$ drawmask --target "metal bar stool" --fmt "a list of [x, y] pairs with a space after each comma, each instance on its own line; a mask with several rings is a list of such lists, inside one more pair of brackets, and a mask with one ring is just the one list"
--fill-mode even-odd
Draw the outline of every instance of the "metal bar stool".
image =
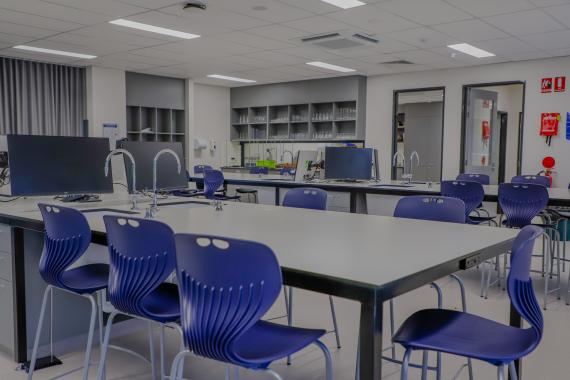
[[[249, 202], [251, 202], [251, 198], [249, 197], [253, 197], [254, 202], [252, 203], [258, 203], [258, 191], [257, 189], [247, 188], [237, 188], [235, 193], [242, 195], [247, 195], [248, 201]], [[249, 173], [255, 175], [255, 174], [260, 175], [265, 175], [269, 174], [269, 169], [266, 167], [256, 167], [258, 166], [250, 168]]]
[[175, 250], [172, 230], [167, 224], [152, 220], [108, 215], [103, 217], [106, 228], [110, 258], [110, 269], [108, 291], [110, 303], [116, 308], [109, 316], [106, 326], [97, 380], [105, 379], [104, 370], [112, 325], [115, 317], [120, 314], [143, 320], [148, 322], [152, 378], [156, 379], [153, 326], [160, 325], [160, 367], [161, 379], [166, 379], [164, 359], [164, 330], [166, 326], [174, 328], [182, 334], [182, 330], [177, 323], [180, 318], [178, 287], [174, 284], [165, 282], [175, 269]]

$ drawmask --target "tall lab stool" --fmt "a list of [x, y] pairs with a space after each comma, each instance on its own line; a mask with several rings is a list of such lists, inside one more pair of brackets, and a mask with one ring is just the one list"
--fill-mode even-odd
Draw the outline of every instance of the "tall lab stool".
[[[285, 195], [282, 205], [285, 207], [300, 208], [325, 211], [327, 207], [327, 201], [328, 195], [326, 191], [316, 188], [296, 188], [288, 191]], [[329, 296], [329, 301], [333, 326], [333, 330], [327, 333], [334, 333], [336, 338], [337, 348], [341, 349], [341, 344], [339, 330], [336, 315], [333, 296]], [[292, 325], [293, 319], [293, 287], [289, 286], [288, 307], [288, 321], [289, 325]], [[288, 364], [290, 364], [290, 358], [288, 358]]]
[[[248, 201], [249, 203], [251, 199], [250, 197], [253, 197], [254, 202], [252, 203], [258, 203], [258, 191], [257, 189], [245, 188], [237, 188], [235, 193], [242, 195], [247, 195]], [[250, 168], [249, 173], [255, 175], [255, 174], [260, 175], [265, 175], [269, 174], [269, 169], [266, 167], [259, 167], [255, 166], [255, 167]]]
[[181, 333], [180, 327], [176, 322], [181, 318], [177, 285], [165, 282], [175, 269], [175, 250], [172, 230], [167, 224], [152, 220], [108, 215], [103, 217], [106, 229], [110, 259], [110, 269], [108, 291], [109, 299], [115, 310], [110, 314], [106, 326], [97, 380], [104, 380], [104, 370], [113, 320], [120, 314], [143, 320], [148, 321], [152, 378], [156, 380], [153, 337], [153, 325], [160, 325], [160, 355], [161, 379], [165, 379], [164, 350], [164, 328], [169, 325]]
[[[539, 226], [526, 226], [521, 231], [513, 243], [512, 252], [511, 269], [507, 282], [508, 293], [512, 304], [518, 313], [530, 326], [526, 329], [507, 326], [475, 315], [453, 310], [430, 309], [417, 312], [407, 319], [394, 337], [394, 341], [400, 344], [406, 349], [401, 374], [401, 380], [407, 380], [411, 353], [416, 350], [442, 352], [483, 361], [496, 367], [499, 380], [505, 380], [505, 369], [508, 368], [512, 379], [516, 380], [518, 376], [514, 362], [528, 355], [537, 348], [542, 338], [544, 325], [542, 314], [534, 292], [530, 275], [532, 252], [535, 240], [544, 233]], [[421, 377], [425, 379], [427, 362], [424, 360]]]
[[109, 270], [109, 266], [105, 264], [91, 264], [69, 269], [87, 250], [91, 241], [91, 230], [84, 215], [75, 209], [45, 204], [38, 204], [45, 226], [44, 246], [39, 265], [39, 271], [42, 277], [48, 284], [44, 292], [28, 375], [28, 380], [32, 379], [37, 361], [38, 347], [44, 322], [48, 294], [53, 300], [53, 293], [55, 289], [88, 299], [91, 305], [91, 314], [86, 348], [83, 367], [72, 370], [56, 377], [60, 377], [83, 369], [83, 379], [87, 380], [91, 361], [91, 356], [95, 323], [98, 315], [100, 332], [102, 332], [102, 320], [101, 291], [107, 288]]
[[[332, 362], [329, 350], [319, 339], [325, 334], [325, 330], [295, 328], [260, 320], [272, 306], [279, 295], [282, 287], [282, 274], [278, 261], [270, 248], [260, 243], [221, 237], [187, 234], [177, 234], [175, 238], [177, 255], [177, 277], [179, 281], [181, 305], [181, 323], [184, 334], [184, 349], [175, 357], [171, 371], [171, 379], [181, 379], [185, 357], [191, 354], [215, 360], [235, 367], [237, 380], [239, 368], [266, 373], [278, 380], [282, 380], [281, 376], [270, 368], [270, 364], [314, 344], [323, 352], [326, 363], [326, 380], [332, 380]], [[230, 372], [227, 366], [226, 379], [230, 379]]]

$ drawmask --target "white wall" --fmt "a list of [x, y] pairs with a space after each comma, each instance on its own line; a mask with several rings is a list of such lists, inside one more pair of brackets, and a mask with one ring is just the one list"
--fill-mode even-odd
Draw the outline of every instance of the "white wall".
[[[393, 90], [446, 86], [444, 123], [443, 179], [453, 178], [459, 173], [461, 132], [462, 85], [467, 84], [512, 81], [527, 81], [526, 96], [522, 172], [527, 173], [535, 173], [541, 170], [541, 161], [544, 156], [551, 155], [556, 158], [558, 174], [555, 178], [555, 185], [566, 187], [570, 179], [570, 154], [570, 142], [565, 140], [565, 128], [566, 112], [570, 110], [570, 92], [555, 94], [540, 94], [540, 79], [544, 77], [568, 75], [570, 70], [570, 57], [489, 65], [484, 66], [369, 77], [367, 88], [367, 123], [366, 127], [367, 145], [379, 149], [382, 173], [389, 173], [391, 160]], [[547, 146], [544, 139], [538, 136], [541, 112], [562, 112], [561, 135], [553, 139], [551, 148]]]
[[[227, 156], [235, 156], [237, 161], [239, 161], [239, 157], [228, 142], [230, 138], [230, 89], [226, 87], [213, 86], [195, 83], [190, 80], [187, 83], [187, 97], [189, 104], [188, 120], [189, 130], [188, 135], [189, 169], [198, 164], [209, 165], [216, 168], [223, 166], [228, 162]], [[194, 137], [204, 138], [210, 142], [215, 141], [216, 149], [212, 151], [209, 147], [202, 150], [194, 150]]]

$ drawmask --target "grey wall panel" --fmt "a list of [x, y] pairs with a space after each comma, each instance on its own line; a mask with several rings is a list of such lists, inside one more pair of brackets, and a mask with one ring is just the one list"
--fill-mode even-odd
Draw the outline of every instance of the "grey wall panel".
[[126, 102], [127, 106], [138, 106], [185, 110], [185, 81], [181, 79], [157, 76], [130, 72], [126, 72]]

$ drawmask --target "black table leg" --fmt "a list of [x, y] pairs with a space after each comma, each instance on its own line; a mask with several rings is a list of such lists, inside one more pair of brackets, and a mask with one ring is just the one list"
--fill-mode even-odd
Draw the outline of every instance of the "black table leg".
[[275, 189], [275, 206], [280, 206], [280, 189], [281, 188], [277, 187]]
[[14, 226], [12, 229], [13, 272], [14, 286], [13, 292], [14, 292], [14, 339], [14, 358], [17, 363], [22, 363], [27, 361], [27, 345], [26, 296], [25, 265], [24, 261], [25, 257], [24, 244], [24, 230]]
[[382, 376], [382, 364], [381, 360], [382, 350], [382, 330], [383, 310], [382, 303], [374, 302], [370, 303], [362, 303], [361, 308], [359, 337], [360, 353], [359, 357], [360, 369], [360, 380], [380, 380]]
[[[510, 310], [510, 326], [520, 328], [522, 327], [522, 320], [520, 315], [511, 303]], [[518, 380], [522, 380], [522, 358], [521, 360], [517, 360], [515, 361], [515, 365], [516, 371], [518, 375]], [[513, 379], [512, 378], [509, 372], [509, 380]]]
[[367, 195], [365, 192], [357, 191], [350, 191], [350, 213], [366, 214], [368, 213], [367, 208]]

